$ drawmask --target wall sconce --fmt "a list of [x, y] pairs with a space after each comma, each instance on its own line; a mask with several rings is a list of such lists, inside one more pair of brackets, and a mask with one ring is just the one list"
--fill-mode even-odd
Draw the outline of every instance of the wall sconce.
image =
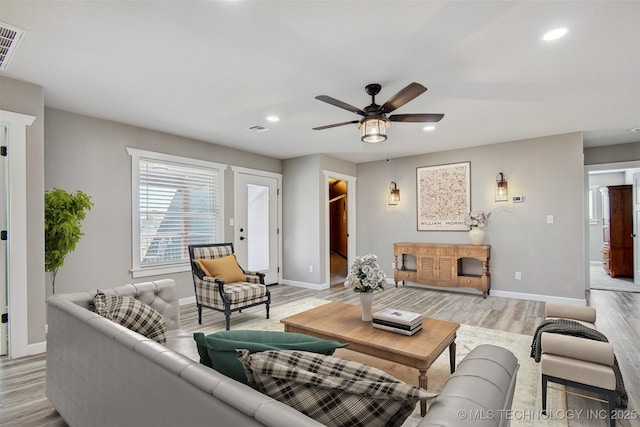
[[390, 190], [388, 198], [388, 204], [391, 205], [397, 205], [400, 200], [400, 191], [397, 187], [396, 183], [392, 181], [390, 185]]
[[496, 176], [495, 199], [496, 202], [504, 202], [508, 201], [508, 185], [507, 181], [502, 172], [501, 172]]

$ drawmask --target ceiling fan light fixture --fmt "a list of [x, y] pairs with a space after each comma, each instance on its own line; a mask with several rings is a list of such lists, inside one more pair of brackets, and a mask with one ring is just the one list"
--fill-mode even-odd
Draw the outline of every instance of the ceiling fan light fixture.
[[361, 140], [362, 142], [374, 144], [386, 141], [387, 137], [386, 129], [390, 126], [390, 122], [386, 119], [381, 117], [375, 117], [373, 118], [367, 118], [360, 122], [357, 127], [361, 132]]

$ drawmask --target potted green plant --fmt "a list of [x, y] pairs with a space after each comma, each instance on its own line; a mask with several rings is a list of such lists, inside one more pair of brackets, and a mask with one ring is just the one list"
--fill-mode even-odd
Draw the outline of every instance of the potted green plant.
[[51, 273], [52, 290], [55, 294], [55, 281], [58, 270], [64, 263], [65, 257], [75, 249], [77, 243], [83, 235], [80, 226], [86, 215], [86, 211], [90, 210], [93, 205], [91, 197], [81, 191], [69, 193], [61, 189], [54, 188], [45, 192], [44, 206], [45, 212], [45, 222], [44, 226], [45, 236], [45, 270]]

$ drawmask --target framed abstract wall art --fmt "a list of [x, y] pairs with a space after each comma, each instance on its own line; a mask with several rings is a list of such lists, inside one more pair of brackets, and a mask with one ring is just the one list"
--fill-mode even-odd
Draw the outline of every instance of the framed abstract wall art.
[[470, 162], [457, 163], [433, 166], [417, 167], [417, 231], [468, 231], [470, 227], [464, 223], [470, 210]]

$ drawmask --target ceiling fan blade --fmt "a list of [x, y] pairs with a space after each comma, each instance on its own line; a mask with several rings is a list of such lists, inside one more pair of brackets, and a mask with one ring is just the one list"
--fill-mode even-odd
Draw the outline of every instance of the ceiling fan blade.
[[413, 82], [408, 85], [390, 98], [385, 103], [381, 108], [384, 113], [389, 113], [402, 106], [414, 99], [418, 96], [425, 92], [428, 89], [422, 85], [418, 83]]
[[359, 108], [356, 107], [336, 99], [326, 95], [315, 96], [316, 100], [317, 99], [335, 106], [357, 114], [364, 116], [365, 112]]
[[336, 127], [342, 126], [346, 125], [359, 123], [359, 120], [354, 120], [352, 121], [351, 121], [339, 123], [328, 125], [317, 127], [313, 128], [313, 130], [321, 130]]
[[439, 122], [444, 116], [444, 114], [399, 114], [393, 115], [388, 117], [389, 120], [393, 122]]

